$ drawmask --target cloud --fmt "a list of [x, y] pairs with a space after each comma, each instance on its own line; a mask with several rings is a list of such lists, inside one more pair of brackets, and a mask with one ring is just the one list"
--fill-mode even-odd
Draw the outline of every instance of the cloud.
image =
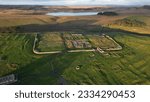
[[145, 4], [149, 4], [150, 6], [150, 0], [0, 0], [0, 4], [17, 4], [15, 5], [20, 4], [32, 4], [37, 5], [35, 4], [44, 5], [106, 5], [110, 4], [123, 5], [133, 5], [137, 4], [137, 5], [141, 4], [141, 5]]

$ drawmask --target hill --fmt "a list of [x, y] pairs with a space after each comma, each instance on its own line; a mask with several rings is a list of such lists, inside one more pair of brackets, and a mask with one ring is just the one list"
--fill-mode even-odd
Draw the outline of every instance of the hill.
[[150, 9], [150, 5], [144, 5], [143, 8], [146, 9]]
[[123, 18], [125, 19], [118, 20], [113, 23], [116, 25], [122, 26], [133, 27], [142, 27], [146, 26], [146, 23], [143, 22], [136, 19], [135, 19]]
[[150, 17], [148, 16], [129, 16], [127, 17], [122, 19], [116, 20], [109, 24], [108, 25], [109, 27], [115, 29], [119, 29], [132, 32], [144, 34], [150, 34], [149, 31], [150, 33], [150, 28], [149, 30], [150, 24]]

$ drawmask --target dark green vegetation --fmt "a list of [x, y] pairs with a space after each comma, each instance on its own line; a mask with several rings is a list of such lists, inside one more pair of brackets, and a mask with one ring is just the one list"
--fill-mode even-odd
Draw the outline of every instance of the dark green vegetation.
[[115, 12], [100, 12], [96, 15], [100, 15], [109, 16], [117, 16], [119, 14]]
[[1, 76], [12, 72], [19, 69], [21, 66], [25, 66], [25, 65], [30, 63], [33, 59], [34, 61], [34, 56], [31, 50], [32, 49], [32, 45], [33, 41], [34, 38], [32, 34], [29, 37], [29, 35], [13, 34], [0, 34], [0, 59], [1, 57], [0, 62], [0, 74]]
[[[34, 34], [21, 34], [23, 35], [17, 34], [1, 34], [0, 39], [1, 39], [0, 44], [0, 58], [1, 56], [0, 65], [1, 70], [0, 72], [0, 76], [3, 76], [7, 74], [14, 73], [18, 76], [19, 81], [15, 84], [63, 84], [67, 82], [67, 84], [150, 84], [150, 69], [149, 71], [150, 65], [149, 61], [150, 59], [150, 37], [144, 36], [133, 35], [122, 33], [114, 32], [116, 33], [109, 33], [115, 40], [123, 46], [123, 50], [115, 52], [108, 52], [111, 56], [102, 56], [100, 53], [96, 52], [69, 53], [56, 54], [42, 55], [37, 55], [33, 54], [32, 49], [34, 38]], [[79, 65], [80, 67], [78, 70], [76, 69]], [[63, 77], [63, 82], [62, 80]]]

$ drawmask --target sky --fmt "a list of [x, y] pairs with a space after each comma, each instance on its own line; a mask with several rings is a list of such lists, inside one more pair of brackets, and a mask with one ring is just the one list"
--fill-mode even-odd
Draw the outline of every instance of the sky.
[[0, 4], [7, 5], [17, 5], [21, 4], [22, 5], [150, 5], [150, 0], [0, 0]]

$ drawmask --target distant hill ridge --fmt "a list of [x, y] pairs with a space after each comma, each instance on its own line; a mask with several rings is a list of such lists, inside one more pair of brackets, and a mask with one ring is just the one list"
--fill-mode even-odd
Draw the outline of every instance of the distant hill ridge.
[[113, 23], [115, 25], [123, 26], [134, 27], [142, 27], [146, 26], [146, 23], [138, 20], [137, 19], [133, 19], [126, 18], [119, 20], [118, 20]]
[[144, 5], [143, 8], [146, 9], [150, 9], [150, 5]]

